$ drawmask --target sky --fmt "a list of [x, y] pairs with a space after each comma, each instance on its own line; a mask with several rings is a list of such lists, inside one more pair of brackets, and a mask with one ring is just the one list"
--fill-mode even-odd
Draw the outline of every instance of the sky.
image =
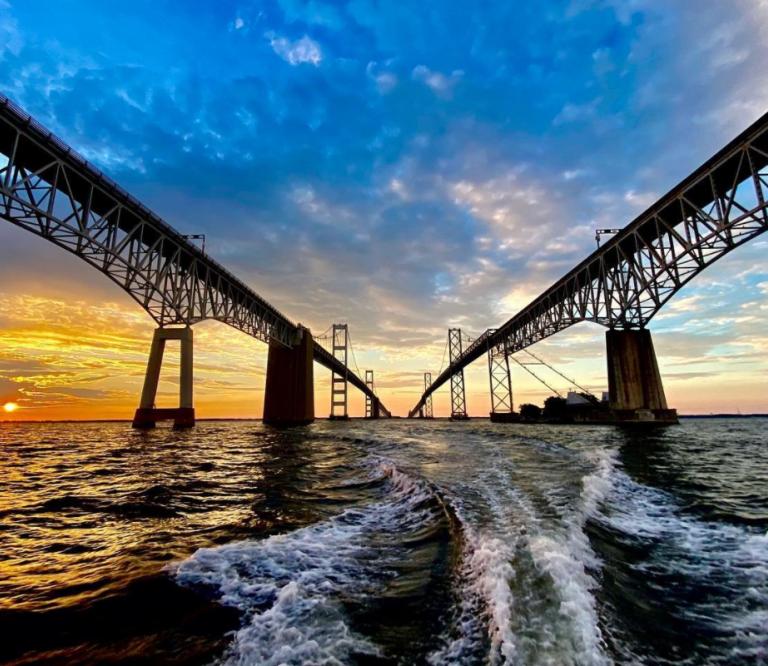
[[[425, 371], [440, 371], [449, 325], [474, 336], [507, 320], [594, 249], [595, 228], [622, 227], [768, 109], [767, 0], [619, 0], [396, 2], [136, 0], [130, 3], [0, 0], [0, 89], [182, 233], [207, 235], [206, 250], [285, 314], [320, 333], [334, 322], [349, 323], [356, 367], [374, 369], [378, 394], [393, 412], [403, 414], [418, 400]], [[5, 418], [128, 418], [137, 404], [154, 323], [125, 293], [82, 261], [21, 229], [0, 220], [0, 403], [15, 401], [21, 408]], [[684, 413], [768, 412], [768, 238], [761, 237], [728, 255], [681, 290], [650, 324], [669, 404]], [[195, 326], [195, 400], [198, 417], [261, 416], [267, 346], [216, 321]], [[533, 351], [582, 385], [599, 392], [606, 388], [604, 328], [584, 322], [534, 346]], [[479, 416], [489, 412], [487, 365], [481, 360], [466, 371], [468, 411]], [[514, 403], [542, 401], [551, 392], [513, 363]], [[178, 392], [176, 350], [170, 349], [157, 404], [172, 407]], [[330, 377], [325, 369], [315, 366], [316, 412], [328, 413]], [[450, 413], [447, 386], [434, 396], [437, 416]], [[542, 367], [542, 377], [563, 392], [569, 383]], [[363, 414], [363, 396], [350, 392], [350, 414]]]

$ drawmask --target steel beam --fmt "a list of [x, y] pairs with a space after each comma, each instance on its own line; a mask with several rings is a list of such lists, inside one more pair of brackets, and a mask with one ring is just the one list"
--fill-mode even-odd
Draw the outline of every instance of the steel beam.
[[[424, 404], [421, 416], [429, 419], [433, 418], [433, 406], [432, 395], [430, 394], [427, 398]], [[426, 391], [429, 386], [430, 386], [432, 381], [430, 372], [424, 372], [424, 390]]]
[[[451, 377], [451, 420], [464, 420], [468, 419], [466, 407], [466, 401], [463, 368], [459, 368]], [[461, 329], [455, 328], [451, 328], [448, 332], [448, 339], [449, 357], [451, 364], [461, 357], [462, 351], [462, 336]]]
[[[117, 284], [145, 309], [159, 326], [192, 325], [206, 319], [221, 321], [260, 340], [291, 347], [298, 334], [298, 326], [213, 259], [7, 98], [0, 94], [0, 217], [43, 238], [76, 255]], [[335, 373], [341, 371], [340, 363], [315, 342], [313, 349], [314, 359]], [[348, 372], [348, 381], [367, 395], [368, 389], [362, 379]]]
[[[374, 414], [375, 410], [374, 401], [372, 397], [368, 394], [365, 395], [365, 418], [375, 418]], [[366, 385], [370, 390], [371, 394], [374, 394], [374, 370], [365, 370], [365, 379]]]
[[490, 385], [491, 407], [490, 415], [492, 419], [497, 415], [509, 415], [513, 413], [513, 397], [509, 357], [503, 346], [489, 346], [488, 351], [489, 381]]
[[348, 377], [348, 324], [333, 324], [332, 331], [332, 354], [342, 366], [341, 370], [336, 369], [332, 370], [331, 387], [331, 419], [348, 419], [348, 387], [347, 383]]
[[412, 412], [418, 412], [430, 394], [483, 354], [491, 346], [502, 346], [510, 355], [579, 322], [592, 321], [613, 329], [635, 330], [644, 328], [672, 296], [704, 269], [739, 246], [768, 231], [768, 114], [765, 114], [623, 229], [499, 328], [487, 331], [461, 353], [424, 393]]

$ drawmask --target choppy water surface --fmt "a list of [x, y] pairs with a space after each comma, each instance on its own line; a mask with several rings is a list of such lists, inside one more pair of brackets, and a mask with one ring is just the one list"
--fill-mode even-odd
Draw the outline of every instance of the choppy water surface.
[[105, 662], [275, 664], [453, 664], [768, 663], [768, 420], [692, 420], [652, 435], [604, 428], [503, 425], [477, 420], [466, 423], [385, 421], [318, 424], [281, 432], [252, 422], [201, 423], [191, 431], [134, 432], [125, 424], [0, 425], [0, 660], [18, 663]]

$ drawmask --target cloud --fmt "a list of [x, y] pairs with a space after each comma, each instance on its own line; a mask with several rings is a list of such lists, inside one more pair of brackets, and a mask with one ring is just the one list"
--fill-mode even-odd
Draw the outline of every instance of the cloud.
[[412, 78], [417, 81], [424, 83], [438, 95], [442, 97], [450, 97], [453, 93], [455, 86], [460, 82], [464, 75], [463, 71], [458, 69], [454, 70], [448, 75], [430, 69], [424, 65], [417, 65], [412, 71]]
[[595, 99], [589, 102], [580, 104], [568, 102], [565, 104], [552, 121], [554, 126], [582, 122], [594, 119], [597, 115], [598, 104], [600, 103], [600, 99]]
[[268, 33], [267, 37], [274, 52], [291, 65], [296, 66], [305, 63], [309, 63], [317, 67], [321, 62], [323, 58], [319, 44], [306, 35], [297, 40], [292, 41], [284, 37], [277, 36], [273, 33]]
[[0, 61], [2, 61], [6, 52], [14, 55], [18, 55], [23, 45], [23, 39], [18, 27], [18, 23], [11, 11], [11, 7], [7, 0], [0, 0]]
[[[360, 362], [397, 374], [397, 384], [439, 364], [448, 324], [457, 323], [473, 332], [502, 323], [594, 248], [594, 228], [623, 226], [764, 111], [765, 6], [737, 0], [728, 8], [717, 2], [659, 4], [651, 0], [578, 2], [546, 12], [525, 3], [426, 5], [417, 13], [407, 2], [380, 7], [362, 0], [348, 5], [290, 0], [215, 10], [211, 14], [160, 7], [139, 41], [130, 22], [114, 22], [110, 3], [94, 7], [78, 0], [40, 15], [29, 3], [0, 6], [0, 36], [4, 36], [0, 87], [183, 233], [206, 233], [209, 252], [287, 314], [322, 332], [332, 320], [349, 320]], [[18, 353], [8, 363], [32, 360], [44, 369], [19, 366], [6, 375], [26, 379], [29, 391], [46, 392], [30, 381], [62, 371], [50, 360], [68, 354], [67, 340], [82, 335], [73, 317], [89, 318], [88, 308], [116, 302], [120, 314], [103, 322], [104, 331], [137, 330], [134, 366], [111, 368], [139, 383], [151, 323], [119, 288], [73, 257], [16, 228], [0, 228], [0, 282], [3, 292], [27, 295], [27, 309], [0, 308], [0, 326]], [[670, 363], [750, 358], [752, 378], [765, 369], [758, 358], [768, 313], [758, 305], [765, 247], [757, 239], [696, 279], [653, 322]], [[212, 345], [224, 338], [233, 352], [220, 361], [247, 374], [246, 379], [214, 372], [217, 359], [200, 376], [201, 386], [226, 386], [234, 404], [258, 414], [259, 395], [244, 397], [252, 377], [262, 378], [258, 343], [214, 325], [208, 334]], [[581, 337], [580, 329], [557, 335], [549, 349], [578, 375], [605, 382], [600, 331]], [[67, 367], [67, 380], [49, 386], [91, 388], [105, 368]], [[93, 37], [88, 45], [59, 29], [64, 16], [75, 16]], [[104, 344], [83, 332], [90, 353]], [[200, 397], [215, 410], [226, 409], [205, 392]], [[38, 314], [49, 307], [59, 329]], [[212, 57], [199, 59], [199, 45], [205, 43]], [[517, 26], [518, 39], [509, 40], [509, 25]], [[106, 23], [114, 26], [110, 36], [97, 29]], [[276, 66], [275, 54], [294, 67]]]

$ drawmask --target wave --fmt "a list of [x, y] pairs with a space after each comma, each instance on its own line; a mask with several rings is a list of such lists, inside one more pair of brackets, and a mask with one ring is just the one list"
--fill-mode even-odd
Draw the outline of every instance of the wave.
[[[662, 606], [676, 624], [682, 623], [689, 636], [699, 636], [698, 643], [708, 643], [708, 663], [731, 663], [735, 661], [765, 661], [768, 654], [768, 535], [746, 525], [703, 520], [687, 513], [676, 497], [664, 491], [639, 484], [619, 470], [613, 477], [604, 510], [594, 516], [598, 526], [608, 530], [619, 542], [642, 554], [629, 564], [633, 579], [641, 585], [634, 594], [647, 594]], [[667, 590], [675, 590], [666, 598]]]
[[392, 566], [398, 542], [409, 534], [423, 529], [441, 517], [442, 509], [428, 484], [396, 469], [391, 463], [379, 461], [365, 478], [382, 478], [388, 485], [385, 499], [361, 507], [351, 508], [332, 518], [289, 533], [199, 550], [175, 568], [174, 574], [179, 584], [210, 590], [223, 604], [239, 609], [246, 620], [220, 661], [227, 664], [256, 663], [268, 665], [304, 663], [342, 663], [360, 655], [381, 656], [381, 649], [370, 640], [354, 632], [343, 604], [377, 594], [393, 576]]
[[463, 487], [450, 501], [461, 527], [462, 542], [461, 559], [454, 576], [457, 599], [453, 618], [443, 638], [443, 646], [428, 657], [431, 664], [459, 664], [471, 662], [498, 664], [521, 663], [583, 664], [603, 665], [610, 662], [601, 631], [595, 595], [598, 585], [589, 570], [599, 570], [600, 562], [590, 547], [584, 528], [589, 517], [597, 511], [610, 487], [610, 480], [615, 467], [615, 453], [600, 450], [587, 455], [592, 471], [583, 477], [579, 501], [556, 524], [540, 518], [529, 498], [510, 483], [508, 462], [492, 450], [486, 452], [491, 462], [486, 478], [472, 480], [475, 492], [480, 494], [485, 511], [467, 506], [467, 494]]
[[511, 626], [511, 617], [514, 610], [514, 601], [511, 585], [515, 572], [512, 566], [514, 547], [508, 540], [488, 536], [473, 529], [461, 517], [460, 511], [454, 507], [453, 511], [461, 523], [463, 547], [460, 566], [455, 577], [460, 582], [460, 598], [455, 618], [443, 641], [444, 645], [428, 657], [429, 664], [460, 664], [476, 660], [488, 639], [490, 644], [487, 650], [492, 664], [499, 663], [500, 658], [510, 663], [516, 654], [516, 638]]
[[549, 575], [561, 600], [559, 611], [561, 617], [567, 619], [571, 628], [571, 649], [566, 663], [598, 665], [610, 663], [600, 625], [595, 594], [599, 586], [591, 572], [600, 570], [601, 562], [592, 549], [585, 528], [586, 522], [596, 514], [611, 487], [611, 479], [616, 467], [616, 453], [601, 449], [590, 452], [587, 456], [594, 465], [594, 471], [583, 477], [581, 490], [578, 504], [562, 518], [566, 528], [564, 532], [543, 531], [529, 535], [528, 547], [535, 563], [539, 569]]

